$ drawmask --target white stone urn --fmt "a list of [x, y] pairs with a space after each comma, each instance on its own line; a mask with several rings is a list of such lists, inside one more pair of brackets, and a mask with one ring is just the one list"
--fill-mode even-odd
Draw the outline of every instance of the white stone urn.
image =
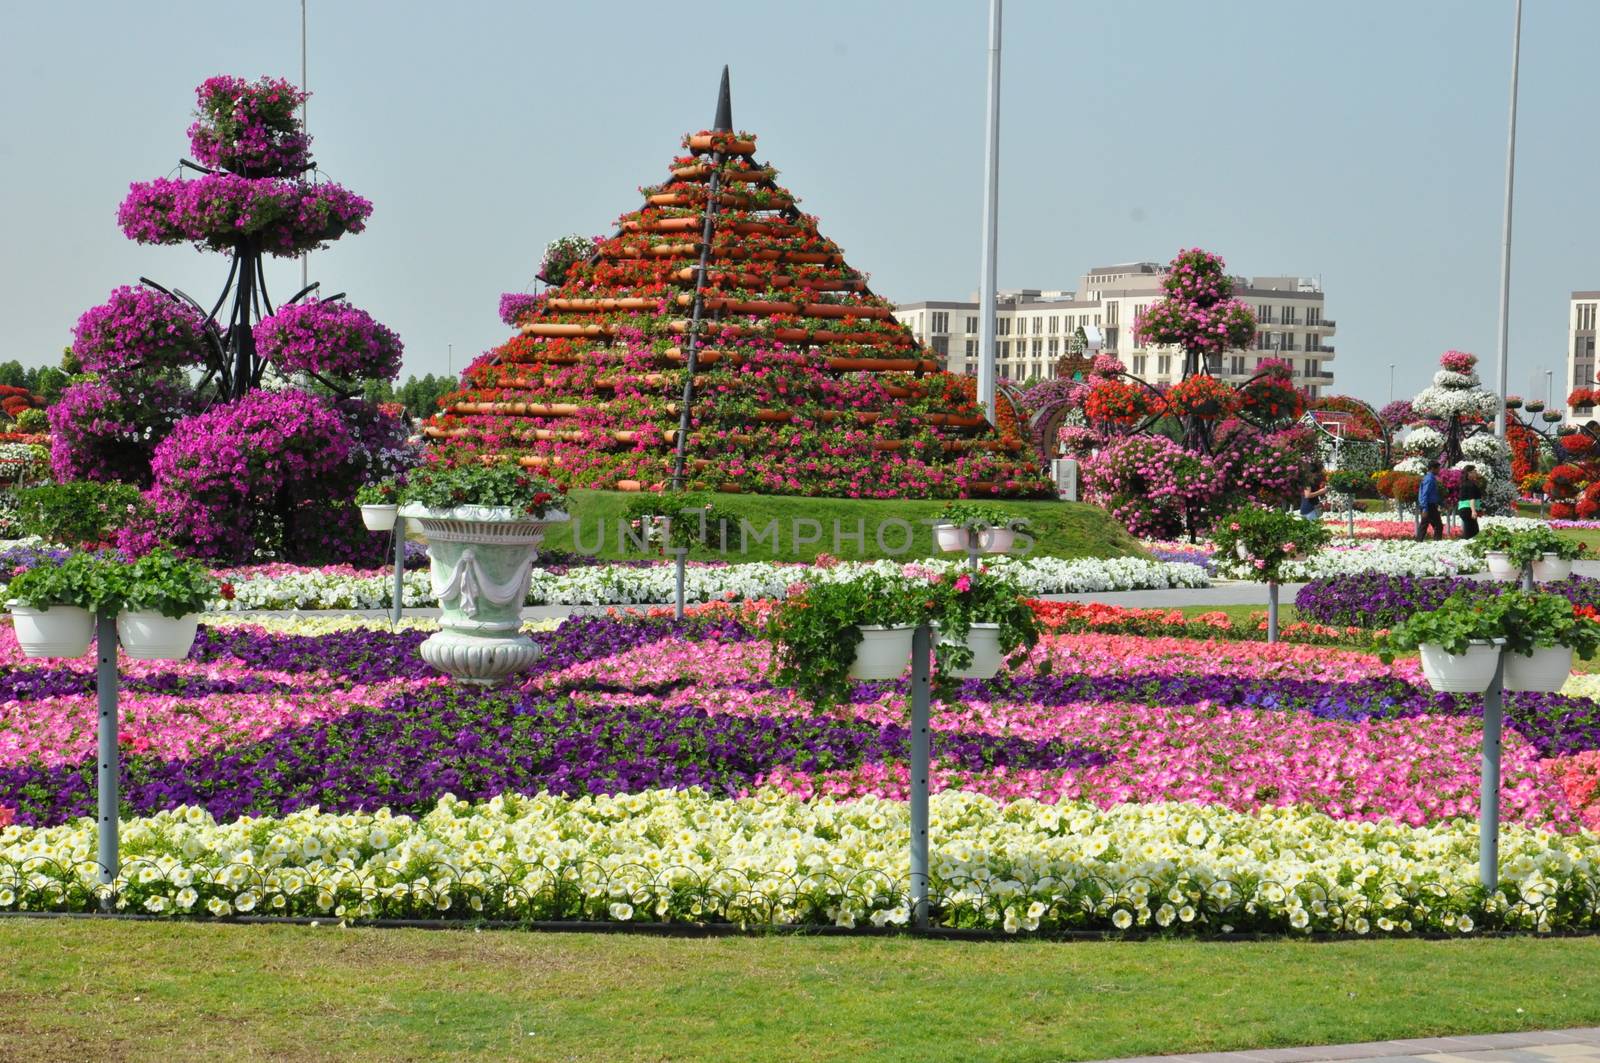
[[539, 518], [505, 507], [465, 506], [436, 510], [413, 502], [400, 508], [398, 515], [415, 521], [428, 543], [432, 589], [442, 608], [441, 630], [422, 643], [420, 651], [426, 663], [464, 683], [490, 686], [533, 665], [542, 651], [521, 632], [521, 611], [530, 587], [531, 571], [547, 524], [568, 520], [566, 512], [551, 511]]

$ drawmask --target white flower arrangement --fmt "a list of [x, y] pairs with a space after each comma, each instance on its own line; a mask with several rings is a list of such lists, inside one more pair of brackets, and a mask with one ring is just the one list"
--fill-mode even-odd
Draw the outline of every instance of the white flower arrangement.
[[1410, 429], [1401, 444], [1403, 450], [1408, 454], [1430, 457], [1439, 453], [1445, 445], [1445, 436], [1435, 429], [1425, 425], [1420, 425]]
[[[300, 812], [220, 824], [194, 805], [123, 821], [122, 842], [128, 857], [112, 887], [119, 911], [225, 917], [241, 912], [346, 920], [370, 917], [618, 920], [683, 923], [905, 925], [907, 803], [879, 798], [801, 800], [772, 788], [740, 799], [718, 799], [696, 789], [573, 798], [505, 795], [472, 805], [446, 796], [426, 815]], [[999, 802], [980, 794], [948, 790], [931, 796], [930, 818], [936, 832], [930, 890], [950, 924], [1005, 931], [1183, 926], [1211, 934], [1238, 929], [1308, 932], [1469, 934], [1482, 923], [1549, 932], [1582, 928], [1588, 908], [1556, 900], [1595, 892], [1600, 836], [1586, 831], [1568, 835], [1503, 823], [1500, 842], [1503, 893], [1486, 901], [1477, 887], [1476, 825], [1466, 817], [1428, 827], [1341, 819], [1287, 806], [1240, 813], [1216, 805]], [[96, 890], [95, 823], [86, 817], [61, 827], [0, 829], [0, 910], [76, 910]]]
[[1397, 461], [1394, 467], [1394, 471], [1402, 473], [1421, 475], [1426, 472], [1428, 459], [1420, 456], [1411, 456]]
[[[1465, 540], [1423, 541], [1359, 540], [1332, 543], [1310, 557], [1285, 563], [1281, 570], [1285, 582], [1301, 582], [1369, 571], [1398, 576], [1451, 576], [1481, 571], [1483, 561], [1471, 553]], [[1219, 575], [1231, 578], [1248, 578], [1243, 563], [1219, 557], [1216, 562]]]
[[1497, 463], [1510, 461], [1510, 449], [1503, 440], [1488, 434], [1480, 434], [1468, 438], [1462, 442], [1461, 448], [1464, 459], [1470, 463]]
[[1499, 397], [1490, 392], [1479, 389], [1449, 389], [1435, 386], [1423, 389], [1411, 402], [1417, 414], [1445, 419], [1455, 416], [1467, 416], [1494, 417], [1500, 406]]
[[[1030, 594], [1071, 593], [1209, 586], [1205, 569], [1192, 564], [1133, 558], [1094, 559], [1014, 558], [1001, 556], [985, 562], [1013, 576]], [[279, 577], [259, 576], [234, 582], [234, 599], [214, 602], [212, 609], [234, 611], [346, 609], [370, 610], [388, 608], [393, 585], [391, 576], [362, 577], [310, 570]], [[526, 605], [626, 605], [668, 603], [675, 599], [673, 565], [661, 564], [648, 567], [600, 565], [572, 569], [559, 574], [535, 568]], [[685, 576], [685, 599], [692, 602], [783, 597], [794, 583], [851, 579], [865, 572], [897, 573], [903, 561], [884, 560], [870, 563], [845, 563], [829, 568], [756, 562], [718, 567], [688, 567]], [[404, 574], [403, 603], [410, 609], [436, 605], [428, 572], [415, 570]], [[953, 571], [964, 562], [929, 559], [921, 564]]]
[[1471, 389], [1480, 387], [1481, 381], [1475, 372], [1462, 373], [1442, 368], [1434, 373], [1432, 380], [1433, 386], [1441, 389], [1456, 390]]

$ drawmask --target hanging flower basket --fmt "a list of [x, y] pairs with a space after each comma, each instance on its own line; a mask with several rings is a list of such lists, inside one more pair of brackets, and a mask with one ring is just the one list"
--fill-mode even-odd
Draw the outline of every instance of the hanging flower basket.
[[1500, 640], [1492, 641], [1475, 641], [1460, 654], [1451, 654], [1437, 644], [1424, 643], [1418, 646], [1424, 675], [1435, 691], [1483, 693], [1490, 686], [1501, 654]]
[[[954, 678], [988, 679], [994, 677], [999, 671], [1004, 659], [1000, 638], [1000, 623], [971, 623], [964, 645], [972, 651], [972, 663], [965, 667], [947, 669], [947, 674]], [[938, 647], [957, 644], [955, 640], [947, 638], [941, 634], [938, 638]]]
[[1571, 559], [1563, 558], [1554, 553], [1545, 553], [1540, 560], [1536, 560], [1533, 564], [1533, 571], [1534, 579], [1539, 582], [1547, 582], [1561, 580], [1571, 576], [1573, 564]]
[[126, 655], [135, 660], [182, 660], [187, 657], [197, 634], [199, 613], [191, 613], [176, 619], [148, 610], [119, 613], [116, 619], [118, 638]]
[[915, 625], [856, 625], [862, 636], [848, 673], [849, 678], [857, 680], [887, 680], [899, 678], [909, 666]]
[[58, 604], [41, 610], [13, 604], [9, 606], [17, 639], [25, 656], [32, 658], [81, 657], [86, 653], [94, 634], [94, 619], [85, 608]]
[[1174, 413], [1208, 420], [1221, 418], [1230, 414], [1237, 408], [1239, 400], [1237, 392], [1226, 384], [1207, 374], [1199, 374], [1185, 379], [1168, 390], [1166, 398], [1169, 406]]
[[1503, 680], [1504, 690], [1511, 691], [1557, 692], [1562, 688], [1572, 671], [1574, 651], [1570, 646], [1536, 647], [1530, 656], [1517, 653], [1506, 653]]

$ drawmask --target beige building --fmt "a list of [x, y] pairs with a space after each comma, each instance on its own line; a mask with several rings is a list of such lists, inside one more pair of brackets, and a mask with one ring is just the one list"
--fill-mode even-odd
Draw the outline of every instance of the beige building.
[[[1163, 265], [1149, 261], [1094, 268], [1081, 278], [1077, 291], [1024, 289], [998, 292], [996, 331], [998, 377], [1002, 380], [1020, 381], [1049, 376], [1078, 329], [1098, 328], [1104, 337], [1104, 352], [1118, 357], [1130, 373], [1152, 382], [1176, 381], [1184, 369], [1182, 352], [1172, 348], [1138, 346], [1133, 338], [1134, 326], [1149, 306], [1162, 298]], [[1234, 296], [1253, 306], [1259, 329], [1251, 349], [1228, 352], [1212, 370], [1227, 379], [1243, 380], [1254, 374], [1262, 357], [1279, 357], [1293, 364], [1296, 383], [1316, 396], [1331, 389], [1334, 321], [1325, 317], [1320, 281], [1295, 277], [1237, 277]], [[955, 372], [976, 373], [979, 311], [976, 298], [969, 302], [926, 301], [897, 305], [896, 315]]]
[[[1567, 352], [1567, 364], [1568, 394], [1579, 387], [1596, 388], [1596, 316], [1600, 301], [1600, 291], [1572, 291], [1569, 303], [1569, 322]], [[1596, 417], [1595, 407], [1576, 407], [1568, 410], [1568, 420], [1575, 423], [1588, 421]], [[1565, 397], [1558, 395], [1556, 408], [1563, 406]]]

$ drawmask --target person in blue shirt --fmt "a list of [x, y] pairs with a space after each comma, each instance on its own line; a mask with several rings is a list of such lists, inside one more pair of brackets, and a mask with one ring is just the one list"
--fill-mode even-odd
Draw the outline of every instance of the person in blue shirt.
[[1419, 514], [1416, 536], [1417, 541], [1425, 540], [1427, 531], [1431, 526], [1436, 541], [1443, 539], [1443, 525], [1440, 509], [1442, 491], [1437, 475], [1439, 466], [1437, 461], [1429, 461], [1424, 475], [1419, 485], [1417, 498]]

